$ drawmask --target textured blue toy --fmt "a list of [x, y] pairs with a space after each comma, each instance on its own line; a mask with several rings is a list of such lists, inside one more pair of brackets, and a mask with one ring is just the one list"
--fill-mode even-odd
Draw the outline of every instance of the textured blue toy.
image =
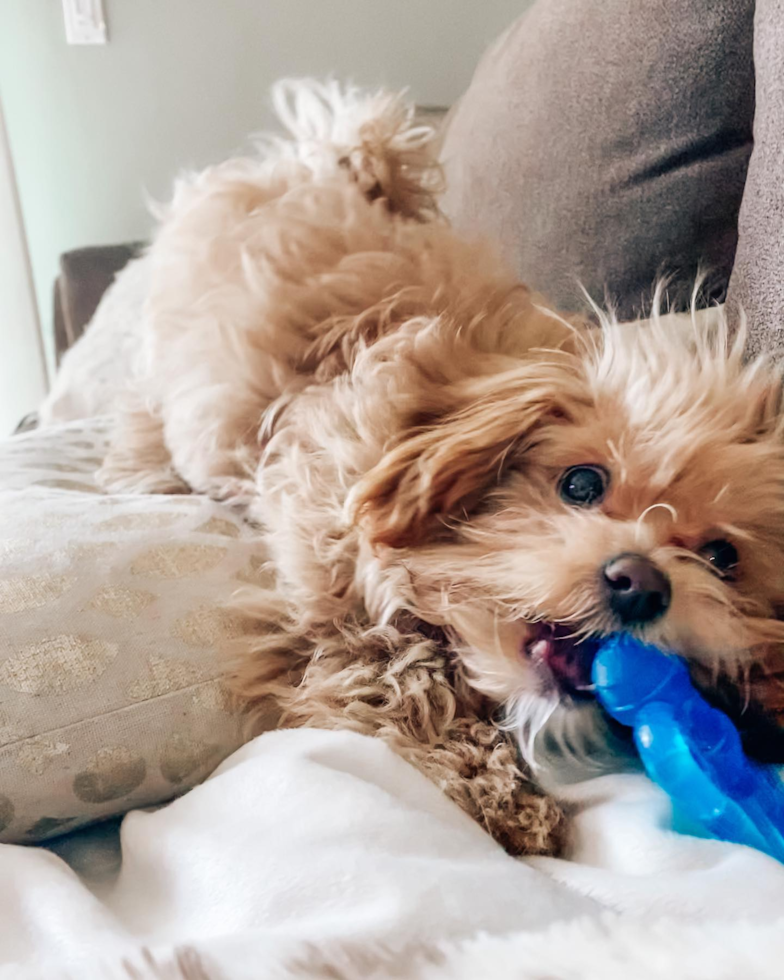
[[745, 756], [737, 729], [726, 715], [709, 705], [697, 691], [682, 660], [621, 633], [601, 643], [592, 668], [597, 699], [616, 721], [632, 729], [639, 754], [649, 776], [671, 797], [676, 812], [702, 829], [708, 836], [753, 847], [784, 862], [784, 787], [776, 768], [758, 765]]

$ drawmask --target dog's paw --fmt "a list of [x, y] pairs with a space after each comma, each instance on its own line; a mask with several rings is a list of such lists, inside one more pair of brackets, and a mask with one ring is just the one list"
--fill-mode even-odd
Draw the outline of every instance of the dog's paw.
[[236, 477], [222, 477], [211, 480], [204, 486], [199, 488], [201, 492], [205, 494], [214, 500], [241, 512], [246, 511], [257, 496], [255, 483], [251, 479]]
[[562, 807], [551, 797], [541, 795], [521, 787], [516, 793], [510, 806], [503, 806], [485, 815], [488, 831], [512, 856], [532, 856], [537, 855], [556, 856], [562, 853], [567, 838], [568, 823]]
[[166, 495], [191, 494], [191, 489], [171, 468], [149, 471], [134, 471], [105, 464], [95, 474], [96, 483], [106, 494], [118, 494], [151, 495], [162, 494]]

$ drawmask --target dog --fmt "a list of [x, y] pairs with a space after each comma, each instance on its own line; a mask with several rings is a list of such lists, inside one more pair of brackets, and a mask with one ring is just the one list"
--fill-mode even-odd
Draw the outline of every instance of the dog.
[[677, 322], [655, 311], [647, 325], [624, 325], [595, 308], [593, 318], [565, 316], [520, 283], [488, 244], [461, 240], [437, 212], [440, 172], [430, 150], [432, 137], [400, 98], [306, 81], [278, 85], [274, 101], [292, 139], [267, 139], [256, 157], [225, 163], [181, 183], [151, 250], [152, 286], [144, 321], [144, 357], [99, 478], [105, 489], [126, 492], [201, 492], [247, 508], [271, 556], [274, 586], [238, 595], [236, 612], [248, 627], [234, 654], [231, 685], [253, 719], [266, 718], [272, 700], [286, 724], [348, 728], [380, 737], [430, 777], [513, 854], [557, 853], [568, 837], [563, 807], [544, 789], [554, 757], [578, 761], [593, 772], [624, 753], [625, 741], [604, 720], [591, 695], [591, 660], [601, 637], [623, 629], [684, 656], [704, 691], [750, 721], [744, 734], [764, 755], [779, 728], [753, 706], [780, 711], [778, 671], [784, 606], [784, 417], [780, 379], [766, 362], [743, 363], [741, 335], [732, 340], [721, 316]]

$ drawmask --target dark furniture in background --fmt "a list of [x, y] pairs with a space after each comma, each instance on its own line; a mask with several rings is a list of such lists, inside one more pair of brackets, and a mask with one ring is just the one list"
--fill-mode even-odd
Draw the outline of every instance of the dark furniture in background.
[[54, 332], [56, 363], [59, 367], [62, 356], [79, 338], [92, 317], [103, 295], [123, 267], [143, 249], [145, 243], [138, 242], [118, 245], [86, 247], [63, 253], [60, 258], [60, 271], [54, 285]]

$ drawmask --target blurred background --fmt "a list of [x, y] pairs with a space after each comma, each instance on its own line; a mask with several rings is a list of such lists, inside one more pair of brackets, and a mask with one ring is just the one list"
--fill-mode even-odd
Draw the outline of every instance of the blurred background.
[[[0, 431], [37, 405], [53, 367], [52, 291], [60, 254], [72, 248], [148, 238], [151, 226], [144, 195], [166, 199], [177, 170], [212, 163], [243, 149], [249, 135], [272, 125], [268, 96], [270, 84], [284, 75], [335, 75], [364, 85], [408, 88], [414, 101], [426, 107], [448, 107], [466, 87], [483, 48], [528, 5], [524, 0], [105, 0], [1, 0], [0, 11]], [[107, 29], [105, 43], [68, 43], [65, 34], [69, 12], [102, 13]]]
[[[151, 226], [144, 195], [165, 200], [178, 169], [204, 166], [244, 149], [249, 135], [272, 125], [268, 89], [275, 80], [286, 75], [335, 76], [365, 85], [406, 88], [421, 106], [448, 108], [467, 86], [483, 48], [529, 5], [527, 0], [101, 0], [1, 0], [0, 5], [0, 430], [7, 431], [39, 402], [54, 366], [52, 292], [60, 254], [79, 247], [147, 239]], [[107, 29], [105, 43], [67, 43], [66, 17], [103, 15]]]

